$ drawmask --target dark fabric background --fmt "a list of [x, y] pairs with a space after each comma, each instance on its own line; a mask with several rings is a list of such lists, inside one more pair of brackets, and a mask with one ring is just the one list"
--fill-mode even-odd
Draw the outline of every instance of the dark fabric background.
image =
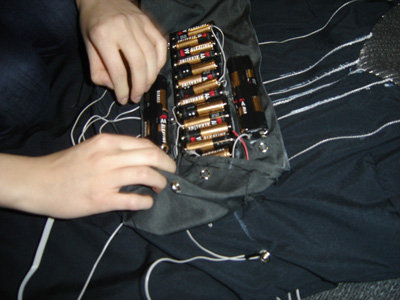
[[[360, 139], [346, 139], [327, 142], [302, 155], [291, 159], [292, 170], [286, 173], [258, 199], [242, 209], [215, 223], [192, 229], [191, 233], [205, 247], [223, 255], [249, 254], [264, 249], [271, 252], [271, 261], [266, 264], [259, 261], [233, 262], [197, 262], [185, 265], [161, 264], [154, 271], [150, 279], [150, 291], [153, 299], [274, 299], [278, 297], [285, 299], [297, 289], [305, 296], [333, 287], [340, 281], [364, 281], [400, 277], [400, 221], [399, 212], [400, 124], [394, 124], [371, 136]], [[118, 215], [113, 213], [70, 221], [56, 221], [40, 268], [27, 287], [25, 299], [76, 299], [93, 264], [109, 236], [121, 221]], [[400, 87], [379, 85], [309, 111], [281, 120], [280, 124], [289, 157], [322, 140], [333, 137], [365, 134], [374, 131], [387, 122], [400, 119]], [[143, 281], [146, 269], [152, 262], [161, 257], [184, 259], [204, 254], [183, 232], [161, 237], [123, 227], [111, 244], [95, 273], [84, 299], [139, 299], [143, 297]], [[263, 57], [261, 71], [264, 81], [309, 66], [335, 47], [369, 33], [377, 21], [392, 6], [384, 1], [358, 1], [343, 9], [323, 32], [312, 37], [280, 45], [260, 46]], [[321, 27], [344, 1], [264, 1], [252, 0], [252, 19], [260, 41], [279, 40], [307, 33]], [[3, 299], [15, 299], [18, 285], [29, 268], [44, 224], [45, 219], [2, 210], [1, 214], [0, 293]], [[329, 87], [275, 108], [278, 117], [296, 109], [363, 86], [381, 79], [365, 73], [350, 75], [343, 72], [325, 79], [324, 83], [338, 81]], [[362, 44], [358, 44], [333, 55], [311, 72], [267, 86], [269, 93], [315, 77], [357, 57]], [[38, 143], [18, 151], [39, 154], [67, 146], [68, 140], [62, 137], [56, 146], [48, 144], [49, 137], [42, 133]], [[91, 86], [81, 85], [70, 95], [73, 103], [91, 93]], [[63, 57], [68, 66], [72, 66], [77, 57]], [[63, 78], [69, 78], [79, 69], [75, 68]], [[172, 15], [180, 12], [168, 12]]]

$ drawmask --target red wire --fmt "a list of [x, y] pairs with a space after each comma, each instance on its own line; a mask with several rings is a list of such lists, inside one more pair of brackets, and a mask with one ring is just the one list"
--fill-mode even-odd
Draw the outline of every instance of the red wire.
[[238, 133], [232, 130], [232, 133], [238, 138], [239, 138], [240, 141], [243, 147], [245, 152], [246, 160], [249, 160], [249, 154], [247, 146], [242, 138]]

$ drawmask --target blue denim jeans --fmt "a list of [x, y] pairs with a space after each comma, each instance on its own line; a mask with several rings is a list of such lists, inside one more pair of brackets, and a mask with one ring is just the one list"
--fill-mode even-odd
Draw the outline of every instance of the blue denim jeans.
[[0, 6], [0, 67], [0, 142], [5, 143], [12, 137], [28, 131], [32, 128], [39, 125], [45, 116], [45, 109], [50, 100], [49, 91], [51, 80], [46, 68], [46, 61], [52, 57], [66, 53], [78, 47], [79, 34], [77, 9], [74, 0], [1, 0]]

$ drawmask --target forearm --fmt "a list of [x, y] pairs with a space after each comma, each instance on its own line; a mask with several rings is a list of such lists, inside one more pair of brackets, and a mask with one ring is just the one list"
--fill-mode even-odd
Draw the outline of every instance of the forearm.
[[157, 192], [161, 191], [167, 184], [166, 178], [154, 169], [156, 168], [170, 172], [175, 172], [175, 163], [158, 147], [148, 140], [124, 136], [102, 134], [69, 149], [41, 157], [28, 157], [0, 154], [0, 206], [32, 213], [59, 218], [74, 218], [116, 210], [137, 210], [150, 208], [154, 202], [150, 196], [131, 193], [121, 193], [120, 188], [126, 185], [145, 185]]
[[25, 211], [32, 211], [35, 205], [34, 194], [39, 192], [40, 187], [36, 182], [40, 182], [40, 175], [41, 177], [39, 158], [12, 155], [4, 154], [0, 154], [0, 206], [13, 209]]

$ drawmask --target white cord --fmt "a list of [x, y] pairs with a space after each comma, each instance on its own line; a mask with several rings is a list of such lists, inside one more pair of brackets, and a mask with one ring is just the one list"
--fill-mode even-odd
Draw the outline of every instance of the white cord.
[[121, 118], [121, 117], [127, 114], [136, 112], [140, 107], [141, 106], [137, 106], [132, 109], [124, 112], [123, 112], [118, 115], [112, 120], [105, 120], [107, 121], [103, 124], [101, 126], [99, 129], [99, 133], [101, 133], [103, 129], [107, 124], [121, 122], [119, 121], [132, 120], [141, 120], [141, 117], [134, 117], [136, 116]]
[[235, 151], [238, 143], [243, 137], [247, 137], [249, 140], [251, 137], [252, 136], [246, 133], [244, 133], [240, 135], [236, 138], [234, 143], [232, 147], [232, 158], [236, 157], [235, 156]]
[[[283, 89], [277, 91], [273, 91], [268, 93], [269, 96], [273, 96], [290, 92], [294, 90], [300, 89], [310, 85], [320, 80], [333, 74], [349, 68], [353, 66], [358, 64], [359, 60], [358, 58], [357, 60], [356, 60], [352, 62], [346, 63], [317, 77], [311, 80], [308, 80], [304, 82], [297, 84], [292, 87]], [[272, 101], [275, 102], [276, 100]]]
[[116, 235], [120, 230], [124, 224], [122, 223], [121, 222], [111, 235], [105, 244], [99, 256], [93, 266], [91, 272], [90, 272], [88, 277], [83, 288], [82, 289], [80, 294], [77, 299], [79, 300], [82, 299], [83, 296], [87, 288], [96, 269], [103, 256], [111, 242]]
[[175, 122], [178, 126], [177, 127], [175, 137], [176, 135], [174, 150], [174, 156], [175, 158], [178, 156], [179, 152], [178, 148], [180, 133], [180, 129], [184, 129], [184, 126], [179, 122], [177, 117], [176, 112], [177, 107], [175, 105], [172, 109], [173, 117]]
[[113, 119], [108, 119], [109, 116], [116, 102], [112, 102], [109, 106], [106, 114], [102, 116], [98, 115], [92, 115], [86, 122], [83, 126], [80, 134], [76, 143], [74, 137], [74, 132], [76, 129], [77, 124], [85, 111], [90, 107], [96, 103], [103, 99], [107, 92], [106, 90], [101, 97], [97, 99], [92, 102], [82, 110], [75, 122], [73, 127], [71, 131], [71, 141], [73, 145], [75, 145], [85, 141], [85, 135], [88, 129], [94, 124], [99, 121], [105, 122], [99, 127], [99, 133], [102, 133], [102, 131], [106, 125], [123, 121], [132, 120], [141, 120], [140, 117], [133, 116], [122, 118], [120, 117], [136, 111], [141, 107], [137, 106], [132, 109], [123, 112], [118, 115]]
[[85, 141], [85, 134], [90, 127], [91, 126], [98, 121], [103, 120], [104, 122], [108, 122], [107, 118], [111, 113], [113, 107], [115, 103], [116, 102], [112, 102], [109, 107], [107, 112], [105, 116], [95, 115], [91, 116], [88, 121], [87, 121], [83, 127], [81, 134], [78, 139], [78, 143], [80, 143], [83, 141]]
[[[301, 300], [300, 292], [299, 289], [297, 289], [295, 290], [296, 300]], [[292, 297], [290, 292], [288, 292], [287, 297], [288, 295], [288, 300], [292, 300]], [[276, 297], [276, 300], [283, 300], [279, 297]]]
[[[224, 34], [222, 30], [218, 27], [214, 25], [212, 27], [211, 25], [211, 30], [219, 47], [221, 51], [223, 63], [223, 72], [221, 76], [218, 80], [219, 83], [225, 87], [227, 83], [225, 78], [226, 76], [226, 56], [224, 50]], [[214, 30], [215, 29], [220, 33], [222, 37], [222, 41], [221, 42], [215, 33]]]
[[33, 262], [30, 269], [24, 278], [19, 288], [18, 293], [18, 300], [23, 300], [23, 297], [24, 291], [28, 283], [39, 267], [46, 247], [47, 243], [49, 237], [54, 223], [54, 219], [52, 218], [48, 218], [45, 224], [45, 226], [38, 246], [36, 252]]
[[295, 40], [306, 38], [315, 34], [323, 30], [327, 27], [334, 17], [341, 9], [350, 4], [360, 0], [353, 0], [344, 4], [335, 11], [329, 19], [324, 26], [310, 33], [304, 35], [291, 38], [281, 41], [272, 41], [260, 42], [259, 45], [277, 44], [281, 44]]
[[92, 102], [83, 109], [80, 113], [75, 121], [75, 122], [71, 130], [70, 137], [72, 145], [74, 145], [75, 147], [76, 143], [74, 137], [74, 132], [77, 125], [81, 117], [86, 110], [91, 106], [98, 102], [104, 98], [107, 92], [107, 90], [105, 90], [101, 96], [97, 99]]
[[361, 91], [370, 89], [372, 87], [377, 85], [381, 85], [393, 81], [390, 79], [387, 79], [383, 80], [371, 83], [359, 88], [350, 91], [340, 95], [331, 97], [330, 98], [319, 101], [316, 102], [310, 105], [297, 109], [293, 110], [289, 113], [285, 115], [279, 117], [278, 120], [281, 120], [288, 117], [305, 112], [321, 105], [323, 105], [343, 98]]
[[150, 295], [149, 287], [149, 283], [151, 274], [156, 266], [160, 264], [160, 263], [167, 262], [178, 264], [184, 264], [192, 262], [198, 260], [202, 260], [214, 262], [233, 261], [243, 261], [247, 259], [243, 256], [234, 257], [228, 258], [216, 258], [201, 256], [197, 256], [184, 260], [180, 260], [169, 258], [163, 258], [159, 259], [152, 264], [147, 272], [145, 279], [145, 295], [148, 300], [152, 299]]
[[345, 136], [341, 136], [333, 137], [322, 140], [307, 148], [290, 157], [289, 161], [313, 149], [325, 143], [333, 141], [349, 139], [358, 139], [370, 137], [378, 133], [382, 130], [389, 126], [393, 125], [398, 124], [400, 123], [400, 119], [398, 120], [394, 120], [386, 123], [374, 131], [365, 134], [357, 135]]
[[339, 80], [341, 79], [325, 84], [303, 92], [286, 97], [274, 100], [273, 103], [273, 104], [275, 107], [280, 105], [289, 103], [296, 99], [304, 96], [309, 95], [315, 92], [329, 87], [341, 81]]
[[284, 79], [299, 75], [311, 70], [328, 57], [334, 53], [342, 49], [364, 41], [369, 39], [372, 37], [372, 33], [367, 34], [369, 35], [362, 36], [364, 37], [354, 39], [354, 40], [341, 45], [335, 48], [326, 54], [314, 64], [300, 71], [294, 72], [288, 74], [282, 75], [280, 77], [268, 80], [263, 82], [264, 85]]
[[202, 260], [214, 262], [221, 262], [228, 261], [241, 262], [249, 260], [256, 260], [260, 258], [256, 256], [248, 258], [244, 255], [230, 256], [224, 256], [216, 253], [206, 248], [199, 243], [192, 235], [189, 230], [186, 230], [187, 234], [192, 241], [198, 247], [203, 251], [214, 257], [198, 256], [182, 260], [175, 259], [171, 258], [161, 258], [157, 260], [151, 265], [146, 274], [145, 279], [144, 288], [145, 286], [145, 295], [148, 300], [152, 299], [150, 295], [149, 287], [149, 283], [151, 274], [157, 265], [161, 263], [166, 262], [178, 264], [184, 264], [192, 262], [198, 260]]

